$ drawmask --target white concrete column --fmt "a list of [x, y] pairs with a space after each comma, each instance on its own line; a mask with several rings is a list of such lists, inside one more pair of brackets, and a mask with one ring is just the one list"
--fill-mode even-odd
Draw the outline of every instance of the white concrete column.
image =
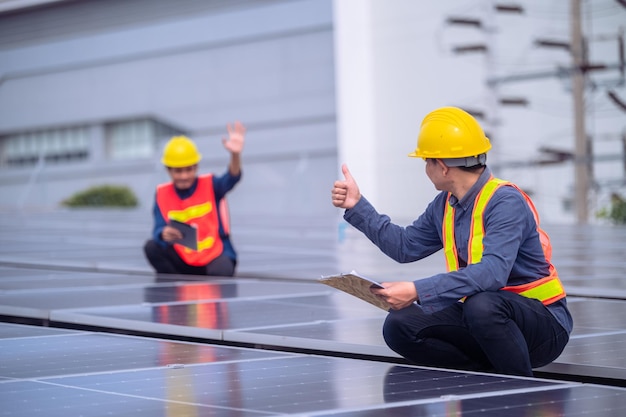
[[406, 156], [415, 148], [420, 122], [427, 112], [439, 106], [449, 104], [447, 83], [441, 82], [449, 68], [440, 64], [436, 34], [440, 20], [433, 18], [434, 14], [429, 12], [432, 5], [406, 0], [392, 0], [383, 2], [375, 0], [334, 0], [334, 15], [338, 141], [339, 160], [347, 163], [362, 192], [380, 212], [390, 215], [394, 221], [404, 224], [418, 216], [435, 194], [434, 188], [424, 173], [423, 162]]
[[[372, 44], [371, 9], [371, 0], [334, 0], [334, 11], [335, 62], [337, 110], [338, 152], [339, 164], [346, 163], [356, 180], [362, 193], [373, 199], [377, 194], [377, 183], [378, 167], [376, 163], [376, 124], [374, 88], [374, 49]], [[338, 178], [343, 178], [339, 168]]]

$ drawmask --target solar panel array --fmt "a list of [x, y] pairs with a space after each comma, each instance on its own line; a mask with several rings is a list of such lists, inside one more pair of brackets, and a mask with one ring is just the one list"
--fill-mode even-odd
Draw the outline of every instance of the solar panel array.
[[600, 415], [621, 416], [626, 410], [626, 390], [612, 387], [548, 380], [450, 371], [372, 361], [282, 352], [80, 331], [68, 331], [13, 324], [0, 324], [0, 401], [3, 405], [0, 416], [128, 415], [139, 416], [169, 415], [182, 416], [210, 415], [220, 416], [305, 415], [312, 416], [453, 415], [480, 411], [484, 416], [519, 415], [574, 415], [604, 411]]
[[386, 312], [315, 281], [319, 276], [353, 269], [379, 280], [415, 279], [438, 271], [442, 264], [437, 257], [415, 265], [395, 265], [352, 230], [339, 227], [339, 231], [311, 223], [303, 231], [296, 220], [274, 239], [260, 239], [271, 228], [267, 222], [240, 234], [238, 278], [214, 278], [153, 275], [140, 249], [150, 224], [138, 213], [68, 211], [39, 213], [35, 216], [3, 216], [0, 222], [0, 339], [0, 404], [0, 416], [81, 415], [305, 415], [309, 416], [456, 415], [475, 412], [484, 415], [623, 415], [626, 405], [626, 324], [623, 319], [626, 313], [626, 228], [595, 226], [546, 226], [553, 239], [555, 262], [567, 288], [575, 326], [569, 345], [554, 363], [536, 371], [541, 378], [522, 378], [416, 367], [407, 364], [384, 344], [380, 331]]

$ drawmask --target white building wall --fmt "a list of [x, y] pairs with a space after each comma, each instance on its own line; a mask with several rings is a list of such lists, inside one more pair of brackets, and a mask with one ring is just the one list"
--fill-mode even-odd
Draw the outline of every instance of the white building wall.
[[[409, 0], [395, 0], [382, 2], [374, 0], [335, 0], [335, 27], [337, 62], [338, 127], [341, 159], [347, 163], [362, 192], [380, 211], [389, 215], [398, 222], [408, 222], [421, 213], [436, 192], [425, 174], [423, 161], [406, 156], [414, 150], [421, 120], [430, 110], [444, 105], [461, 104], [465, 98], [480, 96], [483, 90], [480, 66], [466, 65], [462, 70], [462, 60], [445, 51], [440, 39], [441, 19], [445, 12], [459, 2], [452, 1], [432, 2], [416, 2]], [[356, 32], [362, 35], [354, 40]], [[371, 68], [364, 67], [369, 61]]]
[[[494, 104], [495, 90], [488, 87], [485, 81], [511, 75], [553, 72], [570, 64], [569, 55], [562, 51], [539, 49], [532, 44], [537, 37], [544, 37], [569, 40], [569, 2], [517, 2], [525, 8], [524, 14], [495, 13], [489, 0], [469, 3], [459, 0], [424, 2], [405, 0], [335, 0], [336, 84], [340, 160], [347, 162], [364, 195], [382, 212], [389, 214], [399, 223], [408, 222], [423, 210], [436, 192], [423, 172], [423, 162], [405, 157], [413, 149], [421, 120], [426, 113], [437, 107], [451, 105], [485, 112], [488, 118], [479, 120], [492, 139], [493, 147], [488, 160], [496, 175], [514, 181], [532, 194], [545, 222], [575, 222], [573, 207], [574, 172], [572, 163], [541, 167], [528, 165], [540, 158], [539, 148], [545, 146], [574, 151], [572, 101], [567, 80], [547, 77], [498, 84], [497, 94], [506, 97], [525, 97], [531, 104], [525, 108], [498, 107]], [[613, 150], [619, 145], [619, 136], [626, 128], [626, 114], [606, 100], [605, 93], [593, 92], [590, 88], [587, 93], [588, 107], [588, 133], [593, 137], [612, 136]], [[602, 33], [615, 35], [626, 20], [626, 10], [616, 2], [583, 2], [586, 32], [591, 40]], [[624, 173], [614, 161], [610, 170], [598, 161], [594, 170], [598, 182], [621, 181], [623, 190]], [[589, 43], [597, 60], [616, 63], [617, 50], [596, 40]], [[472, 17], [482, 20], [483, 28], [453, 26], [446, 23], [447, 17]], [[452, 47], [478, 43], [488, 45], [489, 53], [453, 54]], [[590, 193], [590, 210], [593, 215], [606, 200], [607, 187]], [[618, 82], [621, 78], [618, 71], [607, 71], [602, 77]], [[612, 85], [626, 99], [626, 89], [623, 82]], [[604, 143], [593, 148], [609, 149]]]

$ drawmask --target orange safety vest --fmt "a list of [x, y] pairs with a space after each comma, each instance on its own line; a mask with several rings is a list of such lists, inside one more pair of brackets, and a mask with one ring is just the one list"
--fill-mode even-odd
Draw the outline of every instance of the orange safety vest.
[[[197, 188], [191, 196], [185, 199], [180, 199], [177, 194], [173, 183], [162, 184], [157, 187], [156, 200], [164, 219], [170, 219], [196, 226], [198, 234], [197, 243], [197, 252], [178, 244], [174, 244], [174, 248], [180, 257], [189, 265], [198, 266], [206, 265], [220, 255], [223, 251], [223, 244], [219, 234], [219, 220], [217, 212], [212, 178], [212, 174], [198, 176]], [[228, 212], [225, 199], [223, 197], [219, 208], [225, 233], [229, 234], [229, 227]]]
[[[502, 186], [511, 186], [517, 189], [524, 197], [534, 216], [542, 247], [546, 261], [549, 265], [549, 275], [521, 285], [503, 287], [500, 289], [514, 292], [527, 297], [540, 300], [544, 305], [548, 305], [565, 297], [566, 293], [558, 276], [556, 269], [551, 263], [552, 248], [548, 236], [539, 226], [539, 219], [537, 211], [529, 196], [514, 184], [497, 178], [491, 177], [476, 197], [472, 214], [468, 246], [468, 265], [480, 262], [484, 249], [483, 245], [484, 229], [483, 217], [486, 206], [497, 189]], [[450, 193], [446, 202], [442, 230], [445, 257], [448, 271], [455, 271], [459, 269], [457, 251], [454, 236], [454, 229], [455, 209], [449, 204]]]

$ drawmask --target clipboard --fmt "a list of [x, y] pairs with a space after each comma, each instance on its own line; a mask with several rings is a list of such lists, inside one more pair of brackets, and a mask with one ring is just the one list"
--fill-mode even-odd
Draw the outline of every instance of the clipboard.
[[186, 247], [195, 251], [197, 251], [198, 246], [197, 243], [197, 230], [196, 226], [190, 225], [176, 220], [170, 219], [168, 225], [180, 231], [183, 236], [181, 240], [176, 241], [175, 243]]
[[328, 276], [324, 276], [317, 281], [340, 290], [354, 296], [375, 306], [385, 311], [389, 311], [390, 305], [385, 301], [370, 292], [370, 287], [384, 288], [380, 283], [360, 275], [355, 271], [349, 272], [351, 273]]

